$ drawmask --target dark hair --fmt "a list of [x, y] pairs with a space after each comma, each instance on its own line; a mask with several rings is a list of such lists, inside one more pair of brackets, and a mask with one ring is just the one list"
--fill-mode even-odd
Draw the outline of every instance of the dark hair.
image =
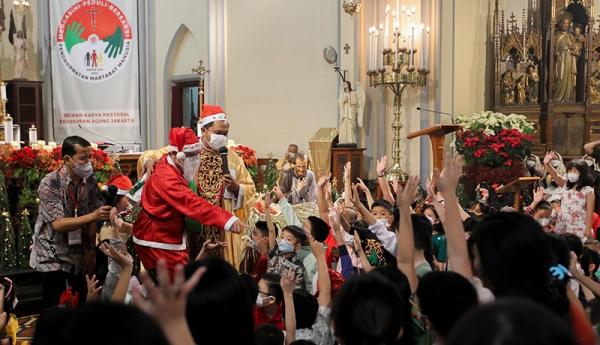
[[289, 344], [292, 345], [316, 345], [316, 343], [310, 340], [307, 340], [303, 339], [301, 340], [297, 340]]
[[324, 242], [329, 235], [330, 229], [327, 223], [320, 218], [315, 216], [309, 216], [308, 219], [311, 225], [311, 233], [315, 240], [319, 242]]
[[264, 237], [268, 237], [269, 231], [266, 221], [257, 221], [255, 224], [255, 229], [259, 230], [259, 231]]
[[470, 209], [472, 209], [476, 207], [477, 206], [479, 206], [480, 210], [481, 210], [482, 216], [488, 215], [490, 212], [490, 207], [486, 204], [480, 201], [476, 201], [471, 204]]
[[69, 156], [73, 157], [72, 156], [76, 154], [76, 150], [75, 145], [79, 145], [82, 147], [89, 147], [91, 146], [90, 142], [83, 138], [78, 136], [70, 136], [66, 138], [65, 138], [62, 144], [61, 153], [62, 157]]
[[540, 201], [535, 208], [535, 211], [541, 210], [545, 210], [552, 211], [552, 207], [550, 203], [546, 201], [542, 200], [544, 201]]
[[[186, 274], [188, 278], [200, 267], [206, 267], [205, 273], [188, 297], [186, 312], [187, 320], [195, 342], [199, 344], [254, 344], [253, 321], [253, 316], [252, 312], [255, 300], [251, 299], [244, 283], [235, 269], [222, 259], [210, 257], [205, 259], [191, 263], [186, 268]], [[235, 332], [231, 332], [230, 325], [235, 325]]]
[[[296, 323], [296, 329], [302, 329], [311, 328], [316, 320], [317, 314], [319, 307], [318, 302], [316, 297], [307, 291], [303, 289], [297, 289], [293, 291], [293, 300], [295, 313]], [[285, 315], [285, 302], [282, 309], [282, 315]]]
[[584, 160], [579, 159], [577, 160], [573, 160], [568, 162], [566, 167], [567, 173], [573, 168], [577, 169], [580, 175], [578, 181], [574, 183], [569, 182], [568, 179], [566, 185], [567, 189], [575, 188], [579, 191], [585, 186], [592, 186], [593, 181], [591, 172], [590, 168]]
[[405, 314], [404, 309], [410, 307], [403, 304], [403, 299], [398, 288], [380, 274], [374, 272], [366, 274], [354, 276], [348, 279], [336, 296], [332, 305], [331, 318], [334, 324], [335, 335], [344, 345], [375, 345], [396, 344], [398, 336], [402, 330], [403, 320]]
[[413, 229], [414, 245], [415, 249], [420, 250], [424, 250], [424, 254], [425, 258], [433, 269], [435, 267], [433, 251], [432, 242], [432, 226], [430, 222], [426, 217], [422, 215], [412, 214], [411, 217]]
[[548, 237], [537, 221], [526, 215], [514, 212], [498, 212], [484, 218], [475, 229], [471, 237], [479, 255], [480, 268], [476, 266], [484, 283], [491, 288], [497, 297], [527, 297], [544, 305], [558, 314], [565, 317], [568, 313], [569, 303], [564, 282], [558, 281], [551, 276], [550, 269], [556, 263]]
[[555, 263], [563, 265], [565, 267], [569, 267], [570, 261], [570, 252], [569, 247], [564, 237], [550, 232], [547, 236], [550, 244], [554, 259]]
[[567, 243], [569, 250], [570, 251], [574, 252], [576, 254], [577, 258], [581, 257], [583, 253], [583, 245], [580, 238], [576, 235], [571, 233], [566, 233], [568, 234], [563, 234], [561, 235]]
[[266, 324], [259, 326], [255, 331], [255, 345], [279, 345], [283, 344], [284, 340], [284, 336], [283, 331], [276, 326], [272, 324]]
[[546, 309], [526, 299], [508, 299], [492, 304], [483, 306], [470, 312], [458, 321], [447, 338], [446, 345], [575, 345], [576, 343], [572, 330], [568, 323]]
[[275, 297], [277, 303], [281, 303], [283, 299], [283, 292], [280, 284], [281, 276], [273, 273], [266, 273], [261, 276], [261, 280], [263, 280], [267, 283], [268, 287], [268, 291], [265, 291], [271, 296]]
[[472, 283], [458, 273], [449, 271], [445, 272], [431, 272], [424, 275], [419, 281], [418, 289], [416, 293], [419, 301], [419, 305], [422, 312], [432, 324], [437, 333], [443, 337], [446, 337], [455, 323], [464, 314], [470, 309], [476, 307], [478, 303], [478, 298], [477, 293]]
[[308, 239], [303, 229], [297, 226], [293, 225], [288, 225], [282, 229], [282, 233], [284, 231], [288, 231], [291, 235], [295, 237], [301, 245], [307, 245], [308, 243]]
[[240, 274], [240, 276], [248, 294], [251, 301], [255, 301], [257, 298], [259, 290], [257, 282], [255, 278], [248, 274]]
[[[83, 344], [98, 345], [110, 344], [121, 345], [131, 344], [136, 345], [168, 345], [169, 343], [155, 320], [136, 307], [115, 303], [90, 303], [75, 309], [54, 308], [44, 311], [36, 323], [34, 339], [32, 344], [39, 345], [52, 345], [56, 344], [67, 345]], [[111, 320], [110, 332], [98, 332], [97, 326], [106, 322], [106, 320]]]
[[426, 210], [431, 210], [438, 219], [439, 219], [439, 216], [433, 205], [429, 204], [424, 204], [421, 210], [420, 214], [424, 215], [426, 214], [424, 214]]
[[[594, 281], [598, 280], [595, 275], [598, 270], [600, 263], [600, 254], [590, 248], [584, 247], [582, 256], [580, 262], [583, 270], [586, 276], [590, 276]], [[591, 272], [589, 266], [593, 264], [594, 268]]]
[[[396, 264], [387, 264], [389, 265], [374, 267], [373, 272], [381, 275], [390, 281], [398, 290], [402, 298], [402, 303], [406, 306], [411, 305], [411, 299], [412, 293], [408, 279], [404, 273], [399, 270]], [[411, 308], [403, 308], [403, 321], [402, 330], [403, 328], [402, 336], [397, 344], [401, 345], [412, 345], [414, 341], [414, 335], [413, 322], [411, 312]]]
[[376, 207], [381, 207], [385, 209], [388, 213], [392, 214], [393, 212], [393, 207], [391, 203], [384, 199], [376, 199], [371, 206], [371, 211]]

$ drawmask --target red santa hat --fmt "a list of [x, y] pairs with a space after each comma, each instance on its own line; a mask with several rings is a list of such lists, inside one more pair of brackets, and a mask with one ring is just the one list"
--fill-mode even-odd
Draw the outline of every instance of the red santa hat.
[[118, 195], [126, 195], [133, 186], [131, 181], [127, 176], [120, 174], [115, 176], [114, 176], [107, 182], [107, 186], [113, 185], [118, 188], [117, 196]]
[[197, 136], [191, 128], [179, 127], [177, 128], [171, 128], [169, 136], [169, 142], [168, 149], [169, 153], [173, 152], [177, 152], [177, 159], [181, 160], [185, 158], [185, 153], [198, 151], [201, 149], [201, 145]]
[[220, 106], [215, 105], [203, 104], [200, 118], [199, 129], [213, 122], [218, 121], [223, 121], [228, 122], [228, 118], [224, 111]]

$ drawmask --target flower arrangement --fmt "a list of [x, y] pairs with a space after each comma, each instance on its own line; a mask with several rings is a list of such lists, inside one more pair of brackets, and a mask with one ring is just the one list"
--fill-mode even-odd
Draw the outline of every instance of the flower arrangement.
[[258, 163], [255, 150], [249, 147], [242, 145], [238, 145], [231, 147], [242, 159], [253, 180], [255, 183], [258, 176]]
[[523, 167], [522, 161], [530, 153], [533, 146], [532, 137], [534, 130], [533, 124], [527, 121], [525, 116], [513, 114], [507, 115], [487, 111], [471, 117], [458, 117], [456, 122], [464, 127], [457, 133], [454, 145], [457, 151], [462, 154], [467, 165], [467, 179], [503, 184], [508, 182], [521, 175]]

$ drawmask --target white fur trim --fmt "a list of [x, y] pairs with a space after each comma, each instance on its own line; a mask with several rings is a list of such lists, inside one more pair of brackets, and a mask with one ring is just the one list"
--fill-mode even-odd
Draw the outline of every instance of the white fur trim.
[[129, 191], [129, 190], [118, 189], [117, 194], [118, 195], [122, 195], [122, 196], [126, 195]]
[[206, 125], [216, 121], [228, 121], [227, 116], [225, 113], [218, 113], [206, 117], [201, 119], [200, 123], [199, 128], [206, 126]]
[[184, 233], [181, 244], [173, 244], [150, 241], [139, 239], [133, 235], [132, 236], [133, 242], [141, 246], [153, 248], [166, 250], [181, 251], [186, 249], [186, 237]]
[[183, 152], [192, 152], [201, 150], [202, 147], [199, 141], [193, 144], [184, 145], [183, 148]]
[[224, 227], [224, 230], [229, 231], [235, 222], [239, 220], [239, 218], [235, 216], [232, 216], [226, 223]]
[[176, 156], [176, 157], [178, 160], [182, 160], [185, 159], [185, 153], [183, 152], [178, 152]]
[[167, 149], [169, 153], [174, 152], [179, 152], [178, 148], [177, 147], [172, 145], [168, 145], [167, 148]]

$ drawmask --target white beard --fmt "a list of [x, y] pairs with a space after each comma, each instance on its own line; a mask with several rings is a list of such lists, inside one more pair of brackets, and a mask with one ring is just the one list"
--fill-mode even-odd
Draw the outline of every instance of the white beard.
[[200, 156], [196, 156], [191, 158], [186, 157], [183, 164], [183, 170], [184, 176], [188, 182], [195, 180], [196, 174], [198, 170], [200, 163]]

